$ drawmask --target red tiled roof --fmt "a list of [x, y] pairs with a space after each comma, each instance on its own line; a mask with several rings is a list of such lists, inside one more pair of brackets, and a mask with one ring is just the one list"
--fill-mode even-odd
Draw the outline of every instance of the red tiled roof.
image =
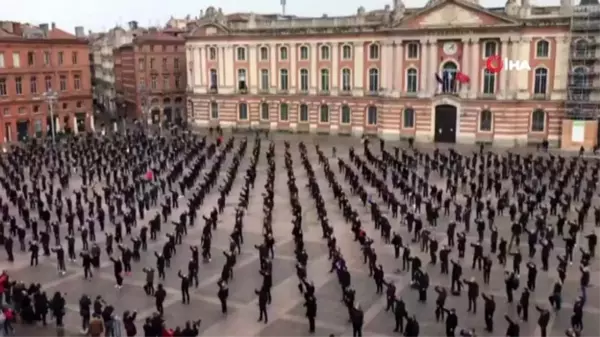
[[78, 38], [74, 35], [57, 28], [55, 28], [48, 31], [48, 38], [51, 39], [76, 39]]
[[135, 38], [135, 42], [157, 41], [184, 41], [184, 38], [180, 36], [176, 36], [162, 32], [152, 32], [139, 36]]

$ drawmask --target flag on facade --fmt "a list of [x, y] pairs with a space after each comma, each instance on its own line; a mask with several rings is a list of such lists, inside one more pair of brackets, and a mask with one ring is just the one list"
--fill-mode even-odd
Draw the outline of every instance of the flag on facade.
[[456, 75], [456, 79], [459, 83], [464, 84], [471, 82], [469, 76], [461, 72], [458, 72]]

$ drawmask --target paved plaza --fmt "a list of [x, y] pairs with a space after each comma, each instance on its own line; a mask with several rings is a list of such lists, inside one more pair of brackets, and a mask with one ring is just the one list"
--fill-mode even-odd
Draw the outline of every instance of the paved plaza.
[[[267, 163], [265, 158], [268, 142], [263, 141], [255, 188], [250, 192], [249, 205], [244, 222], [244, 246], [234, 270], [234, 280], [230, 283], [229, 312], [227, 316], [221, 314], [216, 285], [225, 258], [219, 251], [227, 250], [245, 170], [249, 167], [252, 139], [227, 202], [226, 210], [220, 218], [217, 230], [213, 233], [212, 262], [200, 265], [200, 286], [190, 289], [191, 305], [183, 305], [180, 298], [178, 270], [186, 271], [191, 254], [187, 246], [200, 244], [202, 224], [201, 214], [207, 215], [216, 203], [219, 194], [215, 187], [198, 213], [197, 225], [189, 229], [183, 245], [179, 245], [164, 283], [168, 294], [165, 304], [165, 319], [170, 327], [181, 326], [188, 320], [202, 319], [200, 334], [207, 336], [302, 336], [308, 334], [308, 324], [305, 313], [303, 296], [298, 292], [295, 265], [294, 245], [291, 234], [291, 211], [284, 161], [284, 140], [290, 140], [296, 178], [303, 212], [304, 239], [309, 257], [308, 278], [315, 283], [318, 308], [316, 336], [351, 335], [352, 331], [335, 273], [329, 273], [331, 263], [328, 259], [326, 242], [322, 239], [314, 203], [306, 187], [308, 179], [298, 151], [298, 143], [304, 140], [324, 198], [331, 225], [352, 276], [352, 286], [356, 291], [356, 298], [365, 313], [364, 336], [394, 336], [394, 318], [392, 312], [385, 312], [385, 296], [375, 295], [375, 281], [368, 275], [368, 266], [363, 264], [360, 246], [353, 239], [349, 224], [345, 223], [318, 162], [314, 144], [320, 144], [326, 154], [331, 155], [331, 147], [336, 145], [338, 156], [348, 159], [348, 148], [353, 145], [364, 160], [362, 148], [357, 138], [275, 134], [270, 136], [276, 145], [275, 204], [273, 218], [273, 229], [276, 240], [275, 258], [273, 262], [273, 302], [268, 308], [269, 324], [258, 322], [257, 297], [253, 291], [261, 285], [258, 255], [254, 245], [262, 242], [263, 197]], [[156, 242], [149, 241], [149, 250], [140, 263], [133, 262], [133, 273], [125, 278], [124, 286], [120, 291], [115, 289], [112, 265], [103, 251], [103, 263], [90, 282], [84, 280], [80, 261], [67, 266], [68, 272], [63, 276], [58, 276], [55, 258], [40, 257], [40, 266], [28, 267], [29, 256], [18, 251], [14, 265], [7, 264], [5, 252], [0, 253], [3, 268], [8, 269], [13, 279], [41, 283], [49, 296], [56, 291], [66, 292], [68, 310], [65, 320], [66, 334], [77, 334], [80, 326], [78, 302], [82, 292], [94, 297], [99, 294], [121, 314], [126, 310], [138, 310], [138, 333], [142, 334], [143, 318], [155, 312], [154, 298], [146, 296], [142, 288], [145, 275], [141, 268], [156, 265], [152, 250], [161, 249], [166, 237]], [[427, 303], [419, 303], [417, 292], [409, 287], [409, 274], [395, 272], [402, 262], [394, 258], [392, 245], [384, 245], [372, 222], [369, 209], [362, 206], [357, 196], [351, 195], [349, 186], [338, 171], [336, 159], [329, 159], [354, 207], [359, 210], [364, 229], [375, 240], [374, 247], [386, 273], [386, 279], [393, 281], [410, 314], [417, 314], [422, 336], [445, 336], [444, 324], [435, 322], [435, 293], [432, 286], [440, 285], [449, 289], [450, 277], [441, 274], [439, 265], [429, 265], [429, 254], [421, 253], [417, 244], [411, 243], [411, 253], [419, 255], [431, 280]], [[481, 271], [470, 269], [472, 250], [469, 246], [463, 264], [463, 277], [477, 277], [482, 293], [493, 294], [496, 298], [495, 330], [492, 335], [484, 331], [483, 300], [479, 299], [477, 314], [467, 313], [466, 293], [459, 297], [449, 296], [445, 307], [457, 309], [459, 328], [475, 329], [479, 336], [504, 335], [507, 324], [502, 316], [506, 314], [517, 320], [516, 304], [506, 304], [504, 286], [504, 271], [495, 258], [490, 285], [484, 285]], [[549, 272], [538, 271], [536, 291], [532, 293], [529, 322], [520, 322], [521, 336], [539, 336], [535, 303], [549, 309], [548, 297], [556, 277], [556, 255], [564, 253], [564, 243], [556, 238]], [[569, 267], [563, 294], [563, 310], [552, 314], [548, 332], [550, 336], [563, 336], [570, 323], [573, 302], [579, 293], [579, 253], [576, 247], [575, 263]], [[584, 336], [600, 336], [600, 328], [596, 315], [600, 314], [600, 267], [595, 259], [591, 264], [592, 273], [585, 306]], [[442, 245], [446, 240], [446, 225], [450, 220], [441, 214], [437, 227], [431, 230]], [[501, 237], [510, 238], [510, 221], [507, 215], [495, 219]], [[394, 219], [393, 230], [401, 233], [405, 243], [410, 243], [406, 227]], [[18, 333], [48, 335], [48, 331], [19, 327]], [[524, 254], [524, 263], [528, 262], [526, 240], [521, 240], [521, 250]], [[444, 182], [435, 172], [430, 176], [442, 187]], [[524, 275], [515, 296], [517, 300], [525, 284]], [[594, 227], [591, 214], [585, 226], [588, 232]], [[186, 202], [179, 202], [182, 206], [170, 218], [177, 219]], [[469, 153], [475, 147], [459, 146], [459, 151]], [[468, 238], [468, 244], [477, 240], [473, 230]], [[383, 206], [383, 200], [372, 193], [373, 200]], [[231, 153], [222, 168], [230, 167]], [[378, 152], [379, 142], [373, 142], [372, 148]], [[539, 252], [534, 261], [541, 266]], [[373, 188], [363, 181], [364, 185], [373, 193]], [[429, 152], [434, 146], [430, 144], [425, 146]], [[103, 236], [97, 235], [103, 248]], [[489, 240], [483, 247], [489, 252]], [[555, 223], [556, 217], [550, 217], [550, 222]], [[457, 258], [457, 252], [452, 252], [452, 258]], [[596, 195], [594, 205], [600, 204]]]

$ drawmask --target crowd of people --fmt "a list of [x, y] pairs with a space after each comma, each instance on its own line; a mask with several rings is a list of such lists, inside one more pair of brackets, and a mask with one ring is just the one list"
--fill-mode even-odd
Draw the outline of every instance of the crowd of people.
[[[111, 262], [117, 291], [122, 288], [126, 274], [145, 273], [144, 293], [154, 298], [156, 313], [141, 319], [144, 336], [197, 336], [203, 320], [181, 322], [181, 326], [169, 327], [165, 324], [166, 274], [175, 272], [179, 278], [182, 303], [191, 304], [190, 287], [199, 287], [202, 264], [212, 263], [213, 233], [220, 225], [243, 161], [249, 160], [235, 207], [230, 243], [215, 291], [225, 316], [228, 312], [229, 289], [234, 279], [234, 269], [244, 244], [244, 223], [258, 174], [266, 178], [262, 195], [262, 243], [256, 246], [262, 283], [255, 291], [259, 310], [258, 320], [267, 324], [273, 284], [276, 230], [292, 231], [299, 292], [303, 295], [310, 333], [315, 333], [318, 314], [316, 288], [308, 275], [309, 255], [304, 241], [305, 222], [300, 188], [306, 189], [314, 203], [317, 221], [331, 261], [331, 272], [337, 276], [341, 297], [355, 336], [361, 336], [366, 317], [352, 284], [351, 270], [338, 244], [339, 228], [348, 228], [376, 286], [376, 296], [384, 296], [395, 322], [393, 331], [412, 337], [420, 336], [419, 309], [407, 306], [394, 281], [386, 273], [407, 273], [420, 301], [425, 302], [432, 289], [436, 295], [435, 319], [445, 324], [446, 336], [476, 336], [477, 330], [459, 325], [459, 313], [447, 303], [448, 296], [461, 296], [465, 287], [469, 313], [476, 314], [481, 301], [486, 331], [497, 333], [496, 296], [482, 291], [496, 265], [505, 270], [505, 293], [508, 303], [519, 292], [516, 302], [519, 319], [505, 314], [507, 336], [520, 337], [520, 319], [527, 322], [531, 305], [537, 310], [540, 335], [546, 337], [552, 315], [563, 309], [563, 287], [569, 274], [579, 273], [579, 297], [565, 299], [573, 303], [570, 327], [564, 327], [568, 336], [580, 336], [597, 239], [595, 231], [600, 224], [600, 213], [596, 193], [600, 162], [575, 156], [498, 154], [482, 149], [467, 155], [453, 150], [428, 152], [414, 147], [386, 149], [383, 139], [378, 149], [365, 138], [363, 149], [350, 148], [348, 155], [339, 156], [334, 147], [331, 160], [318, 144], [313, 150], [300, 141], [297, 159], [291, 143], [270, 141], [264, 154], [261, 135], [252, 138], [249, 158], [247, 136], [224, 139], [221, 131], [203, 136], [177, 129], [159, 137], [137, 129], [108, 137], [89, 134], [65, 138], [54, 145], [34, 141], [5, 153], [0, 160], [1, 211], [0, 240], [9, 263], [19, 263], [17, 252], [29, 255], [27, 268], [36, 268], [42, 257], [54, 257], [61, 276], [75, 263], [81, 265], [84, 279], [92, 279], [99, 268]], [[48, 313], [58, 327], [63, 327], [67, 301], [61, 292], [48, 293], [36, 280], [12, 280], [10, 270], [0, 275], [0, 302], [4, 304], [5, 334], [13, 333], [13, 322], [17, 317], [23, 324], [48, 324]], [[118, 318], [114, 307], [97, 294], [80, 294], [79, 307], [82, 334], [118, 336], [122, 327], [128, 337], [139, 335], [136, 311], [126, 311]], [[282, 169], [286, 176], [292, 224], [273, 223], [276, 177]], [[538, 272], [557, 278], [545, 306], [533, 300]], [[198, 246], [180, 249], [189, 230], [199, 225], [202, 234]], [[375, 249], [389, 249], [398, 261], [395, 266], [382, 266]], [[467, 249], [472, 250], [471, 273], [482, 272], [483, 285], [476, 276], [466, 277], [463, 272]], [[506, 215], [510, 218], [510, 237], [504, 237], [495, 220]], [[145, 254], [154, 251], [155, 265], [136, 268]], [[170, 265], [177, 254], [190, 254], [188, 266]], [[439, 265], [441, 277], [432, 277], [421, 252], [429, 256], [429, 265]], [[339, 212], [349, 227], [331, 223], [328, 212]], [[306, 186], [297, 186], [298, 159], [308, 180]], [[320, 188], [327, 186], [335, 198], [327, 201]], [[212, 192], [219, 195], [215, 206], [205, 201]], [[276, 148], [284, 146], [283, 167], [278, 160]], [[257, 171], [262, 156], [266, 158], [266, 170]], [[381, 245], [376, 244], [373, 231], [380, 231]], [[595, 226], [585, 225], [592, 212]], [[311, 161], [311, 150], [316, 152], [318, 162]], [[572, 267], [575, 255], [580, 255], [576, 268]], [[521, 252], [521, 238], [528, 248]], [[367, 210], [371, 218], [360, 216]], [[434, 183], [441, 178], [445, 184]]]

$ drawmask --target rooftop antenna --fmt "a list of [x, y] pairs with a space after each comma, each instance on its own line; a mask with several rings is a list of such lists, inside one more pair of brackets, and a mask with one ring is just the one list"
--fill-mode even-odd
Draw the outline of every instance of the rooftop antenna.
[[280, 0], [280, 2], [282, 9], [282, 15], [285, 16], [286, 14], [286, 0]]

